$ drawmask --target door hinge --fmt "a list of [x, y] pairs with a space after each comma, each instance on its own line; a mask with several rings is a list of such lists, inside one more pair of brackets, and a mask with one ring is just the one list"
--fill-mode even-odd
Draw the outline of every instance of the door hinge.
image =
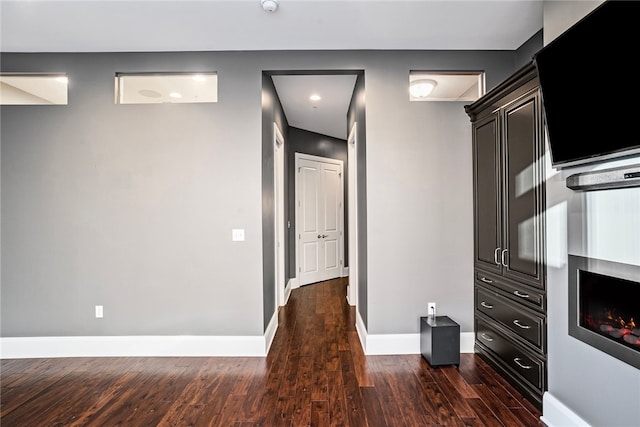
[[301, 272], [301, 267], [299, 267], [299, 272]]
[[340, 179], [342, 177], [342, 173], [340, 173], [338, 175]]
[[298, 168], [298, 173], [302, 172], [301, 171], [301, 167]]

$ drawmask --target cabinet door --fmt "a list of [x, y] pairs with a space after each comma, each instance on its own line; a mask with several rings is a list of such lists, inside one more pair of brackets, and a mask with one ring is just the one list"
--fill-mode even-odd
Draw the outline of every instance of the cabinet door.
[[524, 96], [504, 109], [503, 120], [503, 159], [505, 167], [504, 196], [505, 207], [503, 213], [505, 220], [503, 253], [501, 253], [501, 260], [506, 267], [502, 273], [506, 276], [539, 287], [544, 287], [542, 232], [542, 198], [544, 181], [542, 175], [543, 166], [540, 121], [541, 114], [538, 92], [535, 91]]
[[501, 230], [500, 189], [501, 176], [500, 155], [500, 139], [498, 123], [499, 119], [498, 112], [473, 124], [474, 193], [475, 263], [477, 267], [500, 274], [502, 270], [498, 256], [501, 249]]

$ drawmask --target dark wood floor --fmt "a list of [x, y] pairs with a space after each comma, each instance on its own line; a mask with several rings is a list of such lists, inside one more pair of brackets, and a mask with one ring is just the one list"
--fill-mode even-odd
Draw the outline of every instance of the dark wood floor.
[[345, 280], [334, 280], [294, 290], [287, 306], [279, 311], [280, 325], [268, 356], [264, 358], [81, 358], [3, 360], [1, 364], [0, 425], [4, 427], [21, 426], [348, 426], [544, 426], [539, 420], [540, 413], [478, 357], [472, 354], [462, 354], [460, 367], [432, 367], [418, 355], [390, 356], [364, 356], [355, 329], [354, 310], [345, 303]]

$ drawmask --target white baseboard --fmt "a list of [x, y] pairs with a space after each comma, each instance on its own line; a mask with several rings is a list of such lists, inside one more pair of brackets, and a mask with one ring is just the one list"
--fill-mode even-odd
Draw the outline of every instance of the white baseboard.
[[[267, 335], [264, 336], [81, 336], [59, 337], [6, 337], [0, 338], [0, 359], [29, 358], [85, 357], [189, 357], [193, 356], [204, 357], [266, 357], [267, 341]], [[277, 323], [273, 327], [271, 322], [268, 329], [269, 334], [277, 328]]]
[[474, 348], [475, 344], [475, 336], [474, 332], [460, 332], [460, 353], [473, 353], [475, 352]]
[[589, 427], [591, 426], [550, 393], [546, 391], [543, 396], [543, 413], [541, 420], [547, 427]]
[[276, 310], [271, 319], [265, 331], [264, 337], [265, 341], [265, 354], [268, 354], [270, 348], [276, 333], [278, 326], [278, 311]]
[[420, 334], [379, 334], [375, 335], [369, 334], [367, 337], [365, 353], [367, 355], [390, 355], [413, 354], [420, 354]]
[[284, 294], [284, 305], [286, 305], [288, 301], [291, 294], [292, 288], [293, 288], [292, 283], [293, 279], [290, 279], [287, 283], [285, 287]]
[[299, 288], [300, 286], [297, 278], [290, 278], [288, 284], [288, 286], [291, 290]]
[[363, 350], [366, 355], [367, 339], [367, 332], [366, 327], [362, 318], [359, 312], [356, 307], [356, 330], [358, 334]]
[[[380, 334], [376, 335], [368, 334], [365, 325], [358, 311], [357, 313], [356, 326], [357, 332], [366, 355], [382, 355], [421, 354], [420, 343], [420, 334]], [[460, 353], [474, 353], [474, 342], [475, 338], [473, 332], [464, 332], [460, 334]]]

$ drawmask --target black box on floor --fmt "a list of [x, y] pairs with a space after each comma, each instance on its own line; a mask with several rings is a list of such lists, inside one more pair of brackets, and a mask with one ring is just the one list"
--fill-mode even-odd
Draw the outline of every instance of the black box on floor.
[[432, 366], [449, 365], [454, 365], [459, 366], [460, 362], [460, 329], [459, 325], [447, 316], [438, 316], [434, 317], [421, 317], [420, 338], [421, 354]]

